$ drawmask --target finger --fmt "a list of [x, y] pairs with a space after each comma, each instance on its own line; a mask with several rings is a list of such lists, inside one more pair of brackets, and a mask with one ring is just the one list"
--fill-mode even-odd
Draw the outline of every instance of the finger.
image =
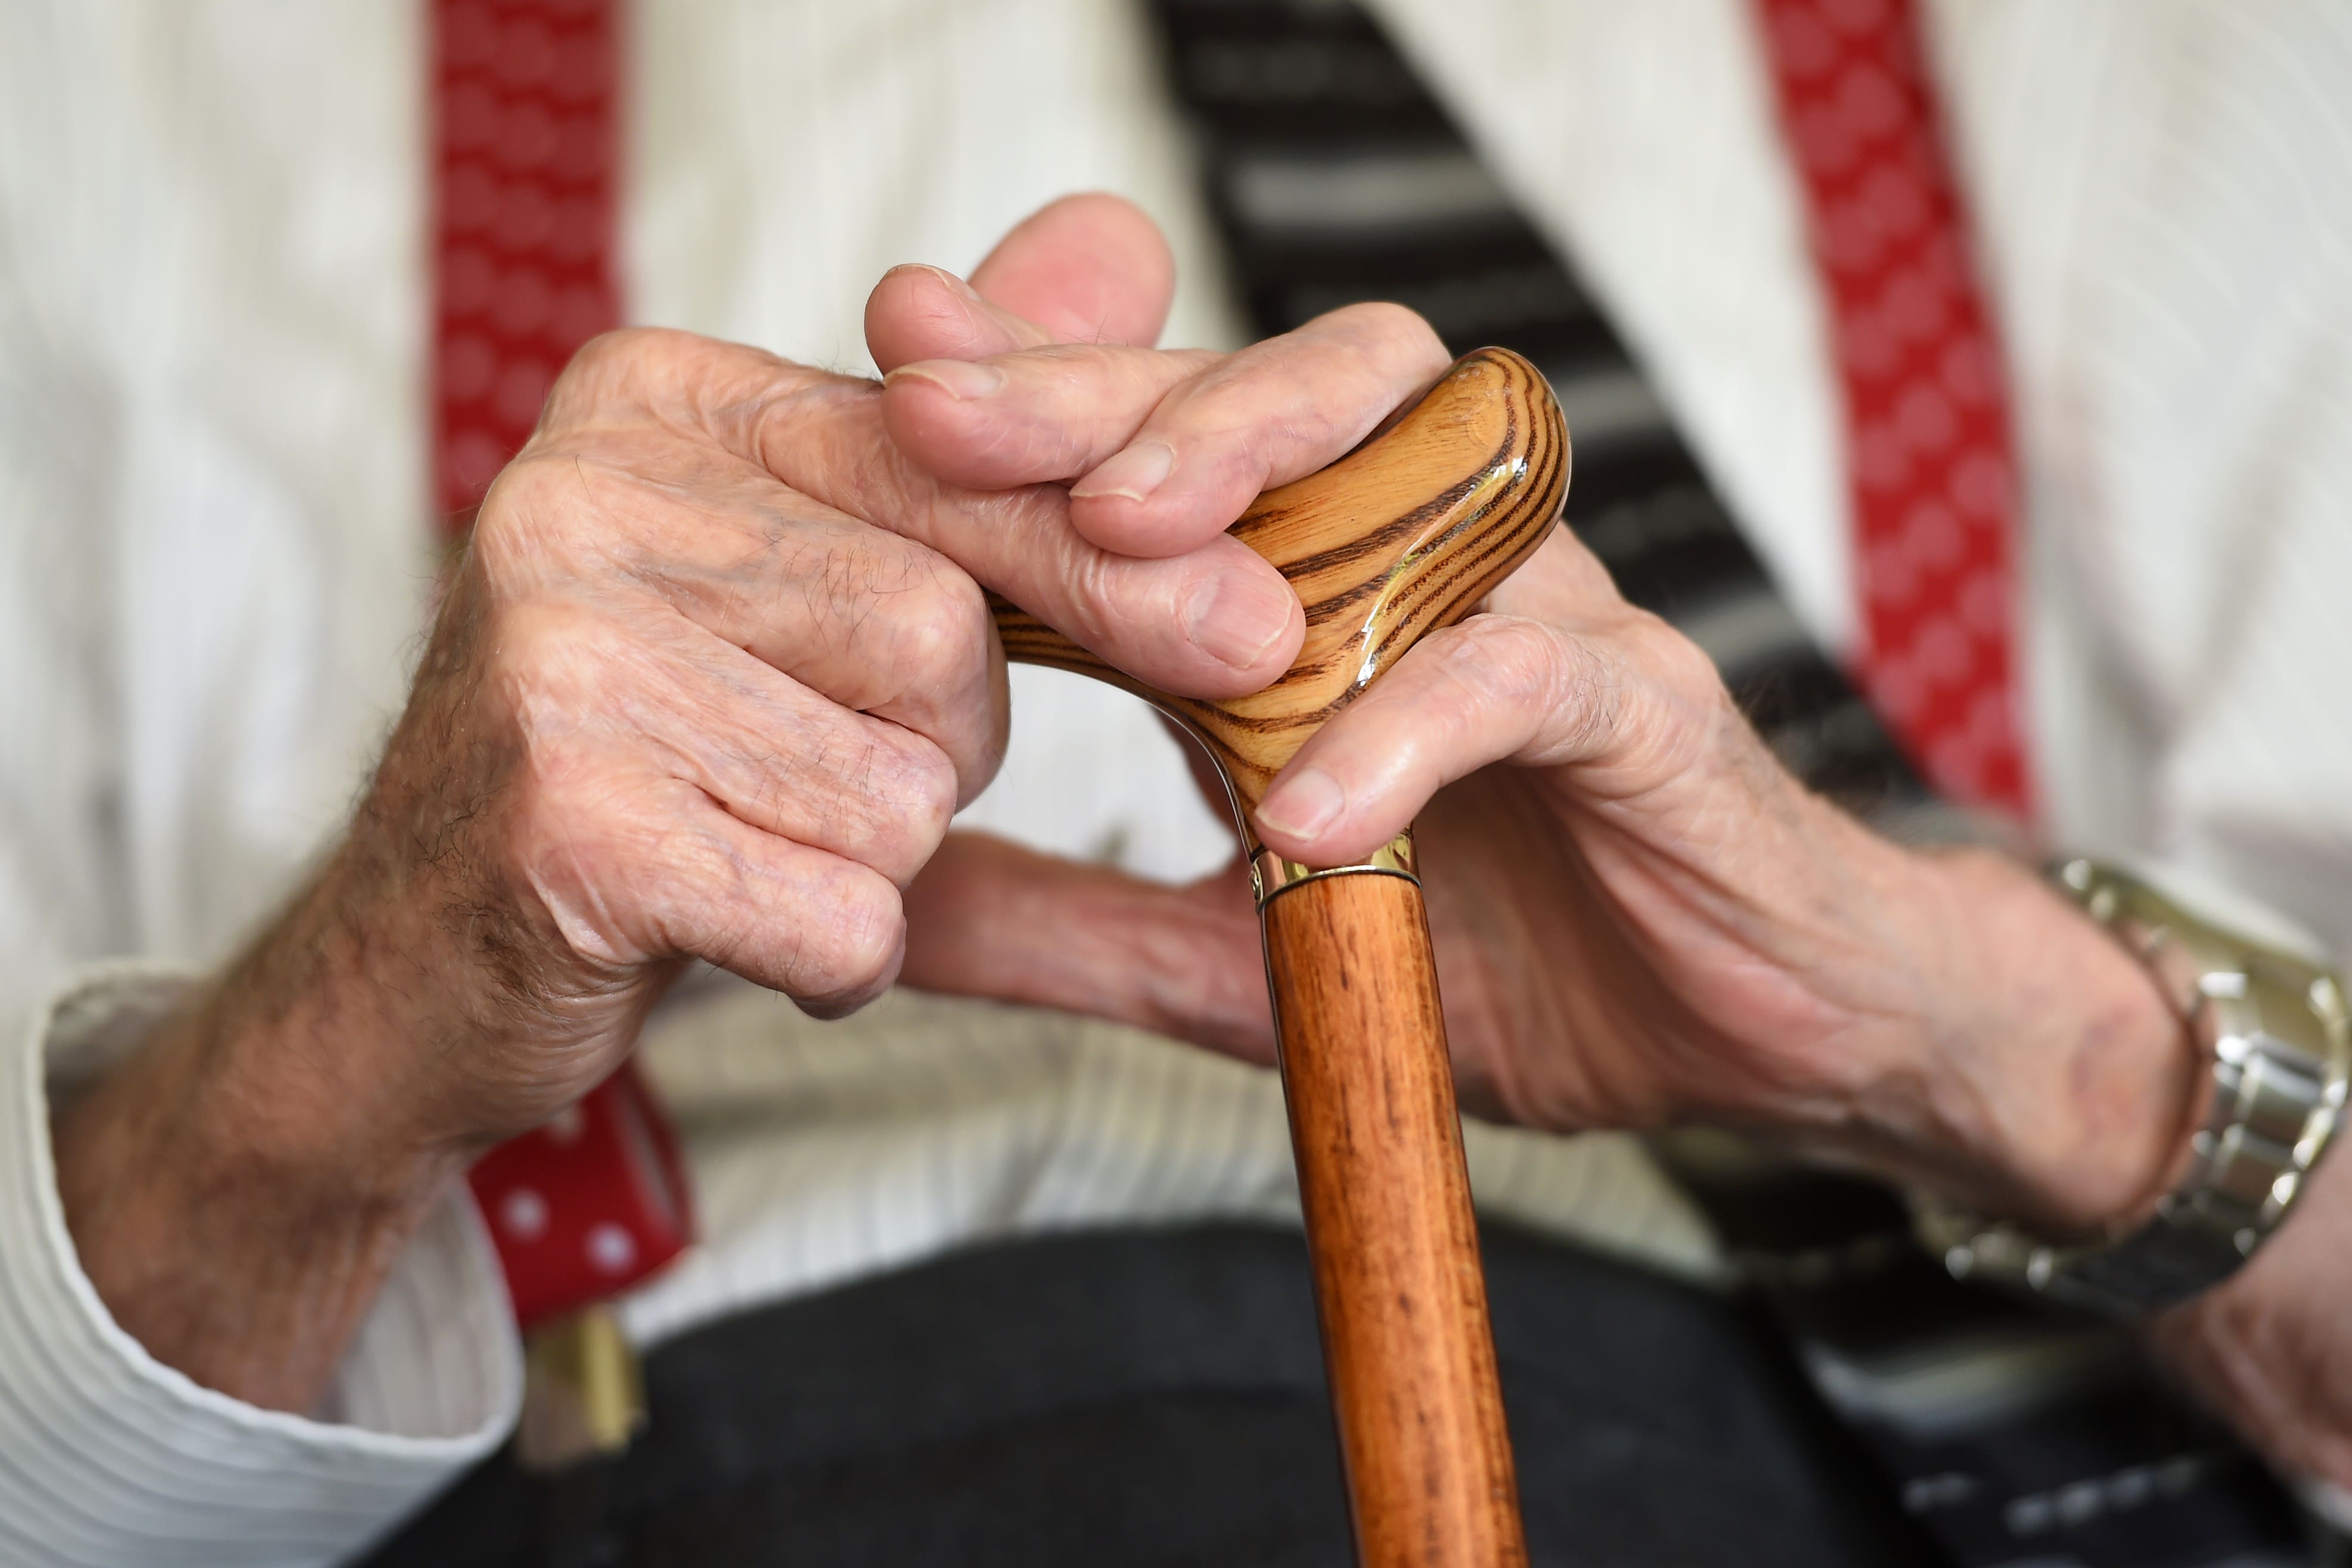
[[903, 958], [905, 926], [899, 893], [889, 881], [867, 867], [758, 830], [726, 811], [688, 783], [645, 772], [620, 769], [562, 795], [566, 809], [532, 814], [519, 846], [531, 887], [574, 951], [618, 967], [679, 956], [698, 957], [787, 995], [807, 1010], [824, 1017], [852, 1011], [889, 986]]
[[868, 350], [885, 374], [914, 360], [973, 360], [1055, 341], [1121, 343], [1148, 347], [1158, 340], [1173, 293], [1173, 256], [1152, 221], [1133, 204], [1115, 196], [1091, 193], [1055, 201], [1014, 228], [976, 269], [969, 285], [940, 268], [908, 266], [891, 270], [868, 298], [865, 320]]
[[1305, 636], [1304, 612], [1287, 583], [1266, 560], [1235, 539], [1220, 536], [1184, 556], [1146, 560], [1109, 552], [1080, 538], [1069, 525], [1067, 492], [1051, 484], [1000, 492], [943, 485], [913, 463], [887, 437], [878, 393], [868, 387], [784, 398], [763, 408], [750, 441], [770, 470], [793, 487], [853, 517], [870, 518], [940, 552], [973, 577], [1141, 681], [1182, 695], [1217, 698], [1261, 689], [1287, 669]]
[[782, 395], [786, 391], [843, 378], [793, 363], [760, 349], [674, 329], [637, 327], [606, 331], [581, 347], [555, 381], [523, 457], [575, 444], [582, 434], [646, 427], [674, 438], [680, 429], [709, 433], [746, 402]]
[[[1442, 342], [1420, 317], [1399, 306], [1377, 304], [1348, 307], [1228, 357], [1173, 391], [1148, 414], [1131, 440], [1071, 485], [1071, 522], [1082, 538], [1122, 554], [1157, 558], [1182, 551], [1230, 526], [1261, 492], [1319, 470], [1355, 447], [1399, 405], [1433, 383], [1451, 361]], [[1124, 410], [1105, 409], [1100, 423], [1114, 427]], [[1019, 417], [1007, 402], [1006, 428]]]
[[625, 759], [695, 787], [755, 829], [868, 866], [903, 886], [935, 850], [959, 802], [958, 769], [940, 746], [905, 727], [845, 708], [683, 619], [655, 611], [650, 632], [565, 610], [535, 610], [506, 618], [505, 635], [537, 641], [552, 632], [565, 653], [560, 660], [535, 660], [506, 682], [536, 743]]
[[1122, 555], [1156, 557], [1179, 553], [1227, 528], [1262, 490], [1316, 471], [1347, 452], [1449, 363], [1443, 346], [1419, 317], [1394, 306], [1350, 307], [1232, 356], [1069, 345], [1030, 349], [978, 361], [929, 360], [900, 366], [885, 378], [884, 411], [889, 434], [919, 464], [950, 483], [988, 488], [1073, 478], [1071, 520], [1083, 538]]
[[[674, 442], [616, 449], [608, 440], [595, 454], [525, 458], [501, 497], [499, 526], [477, 542], [502, 580], [523, 593], [504, 636], [510, 651], [541, 650], [521, 667], [595, 670], [614, 700], [652, 680], [671, 706], [766, 702], [776, 723], [820, 700], [889, 721], [946, 755], [960, 803], [977, 796], [1002, 759], [1009, 707], [1003, 658], [979, 585], [935, 549], [809, 500], [748, 463], [714, 463], [707, 450], [680, 455]], [[589, 580], [597, 612], [572, 612], [550, 625], [529, 606], [533, 578], [562, 570]], [[650, 588], [682, 621], [654, 612], [614, 617], [614, 584]], [[543, 564], [512, 559], [534, 549], [559, 559]], [[662, 669], [639, 668], [657, 648]]]
[[[1069, 526], [1067, 493], [1056, 485], [989, 493], [944, 485], [908, 460], [887, 437], [878, 388], [865, 381], [815, 372], [749, 349], [642, 329], [593, 342], [558, 384], [562, 405], [493, 488], [478, 548], [508, 541], [526, 549], [567, 517], [600, 515], [581, 500], [587, 486], [639, 468], [676, 492], [681, 506], [721, 488], [728, 456], [838, 512], [921, 543], [1140, 680], [1176, 694], [1216, 698], [1261, 689], [1286, 669], [1304, 638], [1304, 612], [1278, 572], [1254, 551], [1228, 538], [1165, 562], [1123, 558], [1084, 540]], [[681, 432], [698, 432], [718, 450], [677, 439]]]
[[941, 267], [908, 263], [887, 271], [869, 296], [863, 320], [869, 354], [886, 375], [911, 361], [938, 359], [970, 361], [1051, 343], [1052, 333], [985, 298], [970, 285]]
[[1490, 763], [1535, 750], [1557, 730], [1582, 736], [1606, 735], [1610, 725], [1609, 674], [1589, 645], [1538, 622], [1486, 613], [1428, 636], [1372, 688], [1316, 734], [1277, 777], [1255, 814], [1258, 833], [1268, 846], [1307, 865], [1341, 865], [1358, 861], [1402, 831], [1438, 789]]
[[1043, 328], [1055, 340], [1152, 346], [1164, 325], [1175, 287], [1174, 257], [1156, 223], [1132, 202], [1101, 192], [1059, 198], [1015, 226], [971, 274], [974, 289], [1014, 314]]
[[[1613, 608], [1576, 604], [1557, 622], [1489, 612], [1428, 636], [1378, 683], [1308, 740], [1267, 791], [1255, 818], [1264, 841], [1285, 855], [1312, 865], [1345, 864], [1360, 859], [1402, 831], [1439, 788], [1494, 762], [1577, 768], [1580, 786], [1594, 800], [1632, 798], [1677, 774], [1696, 760], [1696, 748], [1730, 707], [1706, 654], [1657, 619], [1616, 601]], [[1553, 549], [1553, 581], [1533, 585], [1524, 598], [1574, 592], [1580, 546]]]
[[929, 359], [898, 367], [885, 377], [883, 404], [886, 426], [896, 444], [928, 471], [950, 484], [990, 489], [1076, 479], [1129, 444], [1160, 401], [1214, 366], [1223, 356], [1207, 350], [1164, 351], [1108, 346], [1054, 345], [970, 362], [955, 359]]
[[1149, 882], [1104, 866], [1066, 861], [981, 833], [952, 832], [906, 894], [908, 937], [903, 981], [925, 989], [1074, 1011], [1147, 1029], [1263, 1063], [1272, 1061], [1273, 1038], [1254, 907], [1239, 864], [1182, 888]]

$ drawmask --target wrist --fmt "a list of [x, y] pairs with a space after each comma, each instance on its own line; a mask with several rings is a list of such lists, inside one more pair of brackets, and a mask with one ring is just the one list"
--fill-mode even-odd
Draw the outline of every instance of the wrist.
[[2352, 1336], [2346, 1335], [2341, 1304], [2352, 1291], [2352, 1165], [2339, 1149], [2325, 1155], [2311, 1174], [2294, 1210], [2240, 1271], [2212, 1289], [2151, 1320], [2148, 1334], [2157, 1352], [2185, 1382], [2282, 1468], [2352, 1490]]
[[1896, 1030], [1895, 1068], [1865, 1101], [1864, 1120], [1874, 1124], [1900, 1174], [1925, 1181], [1980, 1212], [2007, 1216], [2058, 1237], [2124, 1229], [2147, 1217], [2184, 1170], [2206, 1081], [2184, 1020], [2147, 967], [2095, 921], [2028, 870], [2004, 856], [1972, 851], [1909, 855], [1916, 879], [1909, 938], [1925, 959], [1921, 1014]]
[[289, 1121], [269, 1088], [243, 1079], [210, 1031], [216, 993], [163, 1025], [140, 1051], [54, 1116], [56, 1173], [61, 1207], [83, 1271], [118, 1324], [154, 1356], [207, 1386], [258, 1405], [299, 1411], [312, 1405], [406, 1241], [445, 1191], [457, 1163], [419, 1149], [389, 1159], [382, 1150], [356, 1150]]
[[[612, 988], [544, 986], [530, 936], [496, 898], [470, 886], [450, 886], [431, 862], [415, 862], [365, 821], [213, 988], [191, 1024], [205, 1071], [278, 1163], [340, 1178], [355, 1189], [398, 1182], [409, 1166], [463, 1165], [502, 1138], [540, 1124], [611, 1068]], [[621, 1018], [629, 1028], [649, 996]]]
[[335, 915], [333, 862], [246, 956], [155, 1029], [137, 1051], [52, 1117], [60, 1205], [84, 1272], [119, 1325], [156, 1357], [207, 1386], [258, 1405], [300, 1411], [315, 1401], [404, 1246], [474, 1152], [462, 1139], [427, 1134], [414, 1079], [400, 1065], [437, 1027], [367, 965], [367, 954], [389, 947], [378, 927]]

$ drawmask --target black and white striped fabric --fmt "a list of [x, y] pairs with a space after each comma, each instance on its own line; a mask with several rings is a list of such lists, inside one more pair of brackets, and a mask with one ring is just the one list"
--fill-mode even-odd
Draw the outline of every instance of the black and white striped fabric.
[[1597, 303], [1514, 205], [1368, 16], [1350, 5], [1315, 0], [1171, 0], [1163, 8], [1178, 91], [1202, 137], [1213, 208], [1227, 235], [1239, 289], [1258, 333], [1282, 333], [1327, 310], [1363, 299], [1396, 300], [1420, 312], [1456, 352], [1490, 343], [1516, 349], [1544, 369], [1568, 416], [1576, 457], [1568, 517], [1633, 601], [1667, 615], [1715, 658], [1745, 708], [1789, 765], [1818, 787], [1868, 810], [1924, 805], [1927, 794], [1871, 714], [1778, 593]]
[[[1714, 657], [1736, 697], [1779, 755], [1809, 783], [1896, 831], [1938, 834], [1950, 821], [1779, 593], [1596, 301], [1513, 203], [1373, 21], [1348, 0], [1158, 0], [1178, 96], [1198, 128], [1211, 197], [1254, 328], [1272, 335], [1352, 300], [1393, 299], [1421, 311], [1456, 353], [1490, 342], [1520, 350], [1546, 371], [1567, 413], [1576, 454], [1568, 518], [1633, 601], [1668, 617]], [[1957, 1285], [1911, 1241], [1900, 1199], [1872, 1184], [1792, 1170], [1701, 1143], [1685, 1149], [1685, 1172], [1798, 1353], [1818, 1392], [1867, 1441], [1904, 1505], [1956, 1563], [2196, 1568], [2307, 1562], [2294, 1512], [2269, 1477], [2223, 1433], [2170, 1396], [2118, 1331]]]

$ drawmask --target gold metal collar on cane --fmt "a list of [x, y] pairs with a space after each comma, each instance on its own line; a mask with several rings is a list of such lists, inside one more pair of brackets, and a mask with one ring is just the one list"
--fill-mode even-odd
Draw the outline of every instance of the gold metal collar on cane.
[[1305, 883], [1329, 877], [1364, 873], [1393, 875], [1419, 883], [1412, 828], [1408, 828], [1361, 862], [1329, 868], [1314, 868], [1282, 857], [1271, 850], [1259, 846], [1251, 864], [1254, 895], [1261, 910], [1277, 894]]

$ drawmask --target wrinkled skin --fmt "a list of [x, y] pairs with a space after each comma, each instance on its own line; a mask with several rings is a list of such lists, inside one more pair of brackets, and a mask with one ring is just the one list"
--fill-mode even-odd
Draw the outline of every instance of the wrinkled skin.
[[[1344, 864], [1417, 819], [1449, 1030], [1467, 1102], [1489, 1113], [1554, 1130], [1706, 1119], [1744, 1126], [2071, 1234], [2129, 1228], [2179, 1178], [2205, 1088], [2179, 1022], [2133, 959], [2021, 866], [1990, 852], [1917, 853], [1881, 841], [1790, 779], [1737, 714], [1706, 660], [1670, 628], [1625, 603], [1591, 553], [1562, 533], [1461, 627], [1429, 639], [1310, 743], [1268, 794], [1256, 825], [1269, 845], [1307, 863]], [[911, 890], [910, 981], [1097, 1012], [1265, 1061], [1273, 1046], [1239, 869], [1170, 889], [971, 835], [951, 835]], [[997, 484], [1070, 480], [1073, 526], [1097, 543], [1137, 552], [1179, 551], [1229, 524], [1256, 474], [1216, 419], [1187, 420], [1188, 398], [1130, 400], [1127, 445], [1057, 444], [1048, 433], [1070, 400], [1066, 354], [1005, 310], [925, 310], [914, 279], [878, 290], [867, 322], [896, 357], [984, 361], [998, 377], [961, 382], [934, 362], [890, 378], [890, 427], [905, 451], [934, 472]], [[2335, 1305], [2352, 1286], [2352, 1162], [2324, 1163], [2288, 1228], [2232, 1280], [2150, 1324], [2161, 1357], [2277, 1463], [2352, 1486], [2352, 1329]], [[1097, 413], [1118, 402], [1118, 384], [1086, 384]]]
[[[409, 702], [347, 833], [272, 927], [123, 1067], [58, 1118], [59, 1176], [68, 1220], [100, 1296], [153, 1354], [215, 1387], [293, 1409], [308, 1406], [403, 1242], [454, 1171], [490, 1142], [537, 1124], [582, 1096], [628, 1055], [648, 1009], [685, 963], [699, 958], [777, 989], [820, 1015], [851, 1010], [891, 983], [905, 952], [904, 889], [1002, 758], [1007, 719], [1003, 664], [982, 591], [1002, 591], [1150, 681], [1204, 696], [1257, 689], [1286, 667], [1304, 632], [1298, 601], [1269, 565], [1223, 536], [1148, 557], [1108, 550], [1075, 528], [1065, 486], [957, 484], [908, 463], [887, 434], [882, 388], [683, 333], [635, 330], [598, 339], [564, 371], [530, 443], [490, 488], [443, 600]], [[1444, 364], [1433, 336], [1405, 311], [1360, 308], [1257, 352], [1261, 378], [1327, 413], [1257, 451], [1258, 474], [1307, 473], [1332, 459]], [[1168, 255], [1155, 230], [1123, 203], [1084, 197], [1048, 210], [1005, 241], [981, 279], [1148, 343], [1167, 308]], [[1181, 398], [1221, 361], [1107, 344], [1066, 350], [1079, 369]], [[893, 287], [922, 291], [932, 326], [980, 303], [960, 280], [918, 269]], [[1088, 299], [1090, 279], [1145, 280], [1140, 298]], [[1065, 440], [1117, 445], [1072, 410]]]
[[[1592, 554], [1563, 528], [1468, 621], [1428, 637], [1304, 748], [1267, 794], [1255, 824], [1267, 844], [1309, 864], [1345, 864], [1418, 819], [1450, 1028], [1468, 1102], [1491, 1114], [1556, 1130], [1703, 1117], [1775, 1128], [1815, 1147], [1938, 1179], [1979, 1201], [2071, 1227], [2094, 1225], [2150, 1201], [2169, 1166], [2189, 1078], [2155, 988], [2101, 931], [2000, 856], [1914, 854], [1879, 839], [1790, 778], [1738, 712], [1707, 657], [1670, 625], [1626, 602]], [[1355, 329], [1349, 312], [1220, 361], [1064, 344], [1007, 309], [945, 298], [935, 277], [900, 272], [876, 290], [868, 337], [890, 351], [884, 402], [895, 443], [929, 472], [970, 485], [1068, 484], [1074, 530], [1125, 555], [1172, 556], [1217, 538], [1264, 486], [1298, 471], [1292, 450], [1340, 448], [1369, 430], [1360, 409], [1309, 390], [1292, 346]], [[1272, 1035], [1239, 869], [1175, 891], [957, 834], [915, 885], [908, 977], [917, 984], [1100, 1012], [1266, 1061]]]

